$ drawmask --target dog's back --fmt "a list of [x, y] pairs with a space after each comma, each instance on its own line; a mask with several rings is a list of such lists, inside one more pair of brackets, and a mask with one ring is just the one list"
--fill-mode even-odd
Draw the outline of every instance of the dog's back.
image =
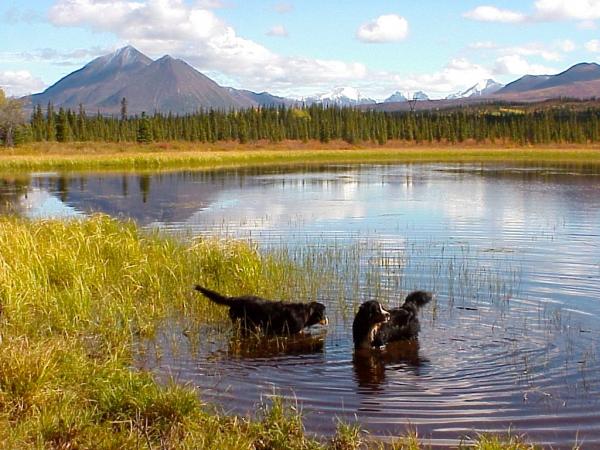
[[277, 334], [282, 335], [299, 333], [303, 328], [326, 320], [324, 305], [315, 302], [307, 303], [288, 303], [267, 300], [256, 296], [250, 296], [228, 297], [196, 284], [195, 289], [217, 304], [229, 306], [229, 316], [233, 322], [239, 322], [243, 330], [260, 331], [267, 334]]
[[432, 300], [432, 293], [425, 291], [412, 291], [406, 298], [402, 306], [395, 309], [389, 310], [390, 316], [390, 320], [382, 325], [377, 334], [375, 340], [375, 346], [384, 345], [388, 342], [402, 340], [413, 339], [417, 337], [420, 330], [420, 325], [418, 317], [418, 313], [421, 308]]

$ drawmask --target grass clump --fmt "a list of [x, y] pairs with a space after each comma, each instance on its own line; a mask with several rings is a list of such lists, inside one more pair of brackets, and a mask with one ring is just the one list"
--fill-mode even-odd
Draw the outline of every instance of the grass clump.
[[[194, 282], [201, 282], [233, 294], [268, 286], [267, 296], [283, 290], [284, 279], [273, 274], [291, 273], [285, 262], [262, 256], [250, 245], [234, 242], [200, 241], [192, 245], [141, 232], [131, 223], [121, 223], [103, 215], [80, 221], [32, 221], [7, 217], [0, 218], [0, 442], [7, 448], [37, 448], [184, 447], [188, 442], [214, 444], [222, 448], [252, 448], [253, 439], [262, 439], [260, 432], [242, 420], [234, 421], [205, 413], [195, 391], [177, 386], [158, 386], [150, 375], [131, 370], [133, 343], [137, 337], [152, 335], [161, 320], [173, 314], [185, 314], [201, 322], [226, 320], [223, 309], [197, 299], [191, 289]], [[280, 415], [263, 424], [266, 431], [289, 423], [296, 427], [298, 440], [304, 439], [297, 421]]]

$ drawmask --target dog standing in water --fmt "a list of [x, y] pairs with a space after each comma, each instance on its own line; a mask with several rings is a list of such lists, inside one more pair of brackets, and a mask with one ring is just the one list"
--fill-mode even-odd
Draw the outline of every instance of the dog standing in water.
[[239, 323], [244, 331], [274, 335], [292, 335], [298, 333], [304, 328], [317, 324], [327, 325], [327, 319], [325, 314], [326, 306], [318, 302], [302, 303], [289, 303], [278, 301], [272, 301], [253, 296], [228, 297], [196, 284], [195, 289], [215, 303], [229, 307], [229, 316], [234, 323]]
[[356, 349], [373, 348], [384, 346], [389, 342], [416, 338], [420, 330], [418, 315], [419, 309], [432, 300], [432, 294], [425, 291], [414, 291], [407, 296], [402, 306], [391, 310], [385, 310], [378, 301], [367, 301], [360, 306], [353, 323], [353, 341]]

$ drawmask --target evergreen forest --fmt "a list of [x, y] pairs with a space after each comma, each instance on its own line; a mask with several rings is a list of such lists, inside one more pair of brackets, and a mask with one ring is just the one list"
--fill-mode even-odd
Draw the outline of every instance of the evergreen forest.
[[530, 144], [592, 143], [600, 141], [600, 108], [591, 107], [586, 109], [560, 108], [528, 111], [514, 108], [498, 108], [486, 111], [465, 108], [451, 111], [384, 112], [317, 105], [302, 107], [268, 107], [235, 111], [208, 110], [186, 115], [156, 113], [152, 115], [129, 116], [124, 108], [119, 116], [87, 115], [82, 106], [77, 111], [61, 108], [57, 110], [50, 103], [44, 108], [36, 105], [30, 120], [15, 130], [14, 140], [17, 145], [21, 143], [49, 141], [68, 142], [72, 141], [119, 142], [183, 141], [198, 142], [210, 142], [237, 141], [241, 143], [260, 141], [279, 142], [287, 140], [308, 142], [342, 140], [351, 144], [370, 143], [384, 144], [389, 141], [416, 143], [460, 143], [464, 142]]

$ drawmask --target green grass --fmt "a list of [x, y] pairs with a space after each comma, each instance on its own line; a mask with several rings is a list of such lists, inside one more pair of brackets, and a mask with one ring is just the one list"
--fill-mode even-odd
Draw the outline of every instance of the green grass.
[[315, 143], [301, 144], [295, 143], [242, 145], [229, 143], [211, 145], [174, 142], [145, 145], [129, 144], [82, 143], [57, 144], [41, 143], [4, 151], [0, 155], [0, 172], [52, 170], [143, 170], [210, 169], [232, 167], [284, 164], [358, 163], [423, 162], [553, 162], [587, 164], [600, 164], [600, 149], [592, 146], [580, 146], [518, 147], [465, 145], [461, 146], [391, 143], [382, 147], [366, 146], [350, 146], [344, 143], [333, 143], [326, 145]]
[[[356, 425], [340, 424], [337, 435], [328, 441], [314, 439], [305, 435], [301, 415], [294, 406], [277, 399], [263, 407], [255, 419], [216, 414], [203, 404], [194, 390], [176, 385], [158, 385], [149, 374], [131, 369], [136, 339], [152, 336], [165, 318], [181, 313], [199, 323], [228, 321], [223, 309], [197, 299], [190, 286], [199, 282], [231, 294], [253, 292], [271, 297], [289, 298], [298, 286], [308, 293], [318, 277], [311, 282], [282, 254], [261, 254], [251, 245], [234, 241], [202, 240], [186, 243], [142, 232], [133, 223], [123, 223], [104, 216], [94, 216], [84, 220], [60, 221], [56, 220], [34, 221], [10, 217], [0, 217], [0, 448], [95, 448], [325, 449], [383, 448], [383, 444], [369, 439]], [[422, 447], [416, 435], [410, 434], [390, 444], [394, 448], [418, 449]], [[477, 444], [483, 449], [518, 448], [510, 441], [506, 444], [483, 437]]]

